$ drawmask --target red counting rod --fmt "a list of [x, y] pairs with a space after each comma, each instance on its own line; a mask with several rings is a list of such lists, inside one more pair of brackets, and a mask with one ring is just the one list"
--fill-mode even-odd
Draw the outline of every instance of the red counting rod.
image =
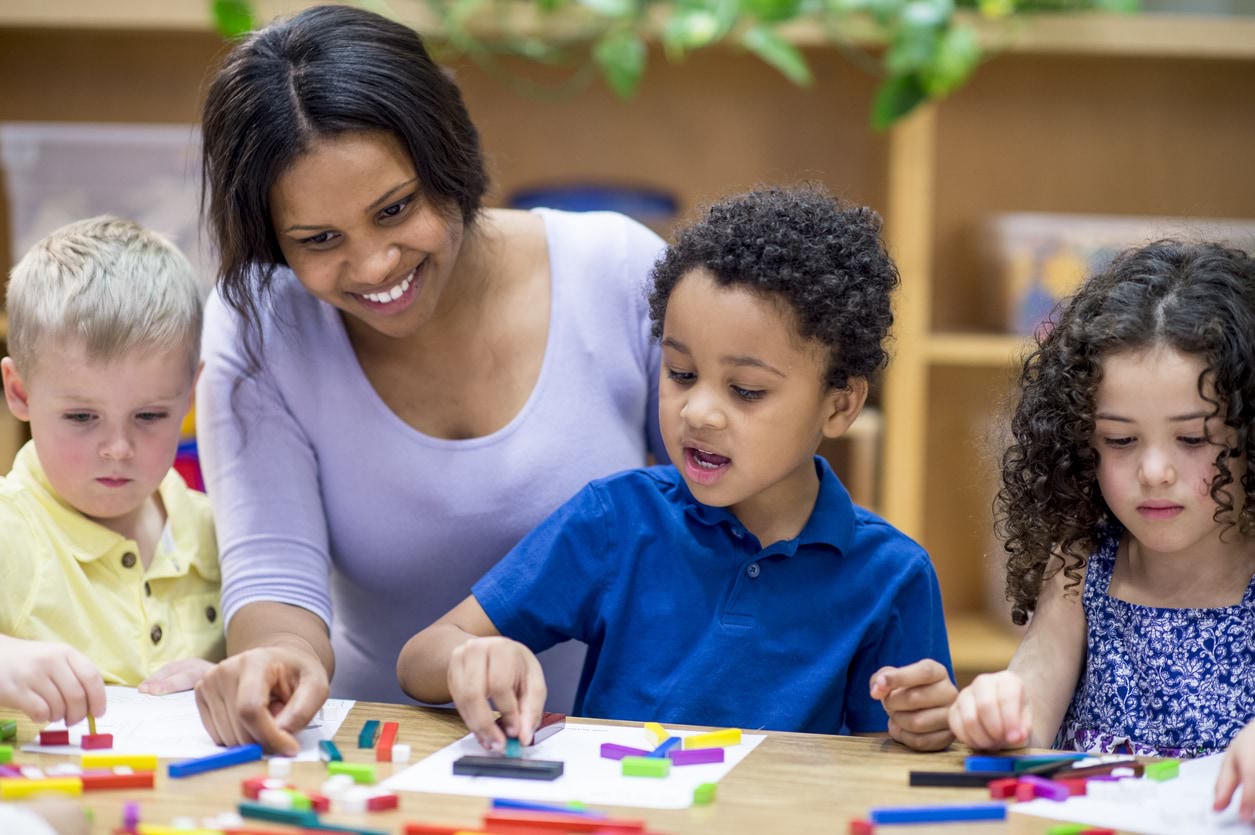
[[386, 722], [383, 726], [376, 749], [376, 760], [379, 762], [392, 762], [392, 748], [395, 742], [399, 727], [398, 722]]
[[529, 829], [568, 833], [642, 833], [645, 828], [645, 822], [641, 820], [590, 818], [586, 816], [520, 811], [491, 810], [484, 813], [483, 825], [486, 830], [495, 831], [500, 827], [510, 827], [512, 832], [524, 827]]

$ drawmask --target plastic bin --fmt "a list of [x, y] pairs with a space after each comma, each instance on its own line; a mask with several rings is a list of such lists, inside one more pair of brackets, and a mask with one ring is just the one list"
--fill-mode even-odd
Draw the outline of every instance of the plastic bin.
[[1057, 301], [1074, 291], [1087, 276], [1108, 266], [1119, 251], [1166, 237], [1190, 241], [1215, 240], [1255, 254], [1255, 220], [1032, 213], [1006, 213], [987, 218], [981, 231], [990, 288], [987, 298], [994, 307], [987, 313], [990, 319], [1001, 324], [1009, 333], [1033, 335], [1047, 318]]
[[199, 131], [195, 125], [167, 125], [13, 122], [0, 124], [0, 164], [4, 171], [10, 222], [11, 252], [15, 261], [44, 235], [70, 222], [105, 213], [133, 220], [168, 236], [182, 248], [208, 288], [215, 272], [199, 228]]

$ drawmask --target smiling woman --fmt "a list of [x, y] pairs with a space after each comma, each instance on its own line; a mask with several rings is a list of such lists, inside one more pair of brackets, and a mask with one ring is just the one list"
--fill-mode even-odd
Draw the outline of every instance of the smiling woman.
[[[207, 311], [204, 372], [198, 391], [198, 434], [221, 547], [230, 656], [198, 688], [198, 703], [209, 733], [226, 744], [255, 740], [284, 751], [330, 691], [343, 697], [399, 701], [395, 664], [403, 642], [465, 596], [472, 584], [530, 529], [590, 480], [667, 455], [656, 428], [659, 349], [650, 336], [643, 285], [663, 242], [622, 215], [481, 209], [486, 180], [476, 132], [455, 84], [429, 57], [414, 31], [372, 13], [345, 7], [317, 7], [270, 24], [233, 49], [208, 89], [203, 123], [207, 221], [220, 254], [218, 290]], [[567, 707], [573, 695], [584, 649], [569, 643], [546, 654], [553, 707]]]

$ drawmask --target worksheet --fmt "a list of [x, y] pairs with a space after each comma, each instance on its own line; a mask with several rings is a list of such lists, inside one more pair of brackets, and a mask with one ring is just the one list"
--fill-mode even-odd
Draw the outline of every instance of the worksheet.
[[[672, 767], [668, 778], [622, 777], [620, 761], [600, 757], [601, 744], [610, 743], [648, 750], [654, 747], [652, 739], [642, 727], [576, 723], [568, 720], [564, 729], [535, 746], [524, 749], [525, 758], [563, 761], [564, 775], [552, 781], [453, 775], [453, 762], [465, 755], [483, 756], [487, 753], [470, 734], [381, 783], [387, 790], [480, 796], [546, 802], [571, 802], [669, 809], [686, 808], [692, 804], [694, 790], [703, 783], [717, 783], [765, 739], [766, 734], [742, 734], [742, 743], [725, 749], [725, 762]], [[701, 731], [670, 731], [675, 736], [690, 736]]]
[[[162, 758], [188, 759], [211, 755], [225, 749], [214, 744], [202, 725], [193, 690], [160, 696], [140, 694], [135, 688], [107, 685], [107, 714], [96, 721], [96, 732], [113, 734], [113, 747], [108, 751], [130, 754], [153, 754]], [[302, 748], [297, 760], [314, 761], [319, 760], [318, 741], [332, 739], [354, 704], [352, 700], [329, 699], [307, 728], [296, 735]], [[70, 727], [71, 746], [28, 744], [21, 749], [29, 752], [80, 755], [83, 750], [77, 745], [81, 735], [88, 733], [88, 723], [84, 721]], [[47, 725], [46, 730], [65, 729], [64, 722]]]
[[1241, 790], [1222, 814], [1211, 811], [1215, 784], [1224, 755], [1216, 755], [1196, 760], [1182, 761], [1178, 778], [1159, 783], [1143, 779], [1135, 781], [1138, 785], [1119, 799], [1096, 799], [1085, 796], [1072, 797], [1062, 802], [1041, 800], [1011, 805], [1011, 815], [1028, 815], [1073, 823], [1081, 823], [1141, 835], [1209, 835], [1213, 833], [1255, 833], [1255, 826], [1239, 822], [1236, 818]]

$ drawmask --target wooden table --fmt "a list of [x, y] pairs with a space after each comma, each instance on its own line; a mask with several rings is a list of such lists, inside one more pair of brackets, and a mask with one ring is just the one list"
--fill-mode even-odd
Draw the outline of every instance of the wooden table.
[[[618, 807], [598, 807], [618, 817], [645, 819], [651, 831], [673, 835], [845, 835], [851, 819], [864, 817], [870, 808], [880, 806], [983, 802], [988, 798], [985, 790], [907, 788], [909, 770], [960, 770], [967, 751], [956, 746], [940, 754], [917, 754], [889, 740], [771, 732], [759, 747], [718, 784], [718, 798], [712, 805], [676, 811]], [[241, 798], [241, 781], [266, 773], [265, 763], [252, 763], [179, 780], [168, 779], [163, 762], [154, 790], [104, 791], [85, 793], [80, 802], [95, 813], [93, 835], [109, 833], [120, 823], [124, 801], [139, 801], [143, 821], [167, 825], [177, 816], [207, 817], [233, 810]], [[463, 736], [466, 731], [456, 713], [410, 706], [357, 703], [334, 739], [348, 762], [374, 762], [374, 751], [357, 748], [357, 734], [366, 718], [400, 723], [397, 742], [412, 745], [414, 763]], [[418, 821], [476, 828], [487, 805], [485, 798], [402, 792], [399, 810], [361, 815], [324, 814], [326, 822], [400, 833], [404, 822]], [[1044, 832], [1045, 826], [987, 823], [943, 826], [876, 827], [884, 835], [937, 832], [951, 835]], [[20, 752], [17, 746], [33, 742], [39, 727], [10, 711], [0, 711], [0, 718], [19, 718], [15, 762], [47, 767], [68, 761], [64, 756]], [[302, 790], [317, 791], [326, 776], [323, 763], [294, 763], [291, 782]], [[407, 765], [378, 764], [380, 780]], [[281, 829], [278, 825], [256, 822], [260, 826]]]

